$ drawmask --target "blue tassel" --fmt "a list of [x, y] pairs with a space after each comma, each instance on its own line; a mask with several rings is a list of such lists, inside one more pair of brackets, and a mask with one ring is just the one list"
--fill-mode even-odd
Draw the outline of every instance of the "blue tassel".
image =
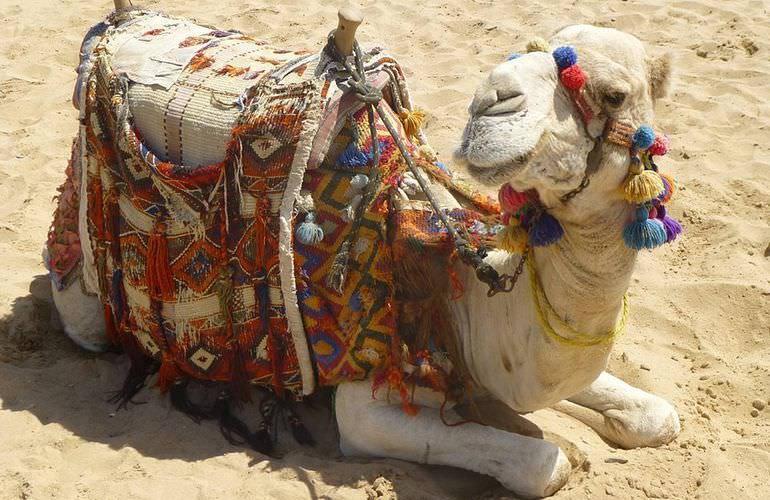
[[623, 233], [623, 238], [626, 245], [630, 248], [635, 250], [652, 249], [662, 245], [667, 242], [667, 236], [666, 231], [662, 223], [657, 220], [651, 220], [648, 218], [649, 210], [646, 206], [641, 206], [637, 209], [635, 221], [626, 226]]
[[359, 149], [358, 148], [355, 142], [351, 142], [339, 156], [336, 162], [338, 166], [348, 168], [356, 168], [363, 167], [369, 164], [369, 155]]
[[542, 212], [529, 230], [529, 241], [532, 246], [546, 246], [552, 244], [561, 239], [564, 233], [562, 226], [553, 216], [546, 212]]
[[308, 213], [302, 223], [297, 228], [295, 232], [298, 241], [307, 245], [313, 245], [319, 243], [323, 240], [324, 236], [323, 228], [315, 223], [315, 217], [313, 213]]

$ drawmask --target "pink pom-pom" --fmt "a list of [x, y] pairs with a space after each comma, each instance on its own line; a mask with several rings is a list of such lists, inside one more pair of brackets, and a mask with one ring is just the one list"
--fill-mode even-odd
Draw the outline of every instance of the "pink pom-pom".
[[504, 212], [510, 213], [514, 213], [528, 201], [528, 195], [514, 190], [510, 184], [506, 183], [501, 188], [498, 194], [499, 202]]
[[560, 78], [563, 85], [570, 90], [579, 90], [586, 84], [586, 75], [578, 65], [573, 65], [561, 71]]
[[670, 146], [670, 141], [667, 135], [656, 135], [653, 143], [648, 150], [651, 155], [658, 156], [662, 156], [666, 154], [669, 150]]
[[649, 211], [648, 219], [653, 219], [657, 218], [657, 216], [658, 212], [656, 207], [654, 206], [652, 206]]

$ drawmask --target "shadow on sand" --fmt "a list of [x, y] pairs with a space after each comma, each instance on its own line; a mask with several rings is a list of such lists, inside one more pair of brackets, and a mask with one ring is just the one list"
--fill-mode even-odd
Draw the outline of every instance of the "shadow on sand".
[[[103, 443], [115, 451], [128, 447], [147, 457], [195, 462], [239, 451], [249, 456], [249, 466], [260, 464], [259, 469], [273, 472], [291, 468], [295, 477], [306, 484], [309, 498], [322, 498], [307, 471], [318, 471], [325, 483], [334, 486], [352, 486], [362, 480], [372, 486], [380, 475], [391, 482], [395, 493], [402, 498], [497, 498], [511, 495], [490, 478], [455, 468], [418, 465], [397, 460], [351, 459], [342, 456], [338, 447], [338, 437], [329, 392], [312, 398], [300, 410], [300, 415], [318, 443], [315, 447], [304, 447], [294, 443], [289, 432], [282, 428], [276, 450], [281, 458], [271, 458], [251, 450], [230, 445], [221, 435], [215, 422], [198, 424], [171, 408], [167, 398], [153, 387], [146, 388], [135, 398], [142, 403], [130, 406], [128, 410], [116, 411], [115, 405], [107, 402], [110, 393], [121, 385], [128, 366], [127, 358], [119, 353], [96, 354], [86, 353], [70, 341], [62, 331], [52, 301], [48, 276], [39, 275], [30, 283], [30, 295], [15, 299], [10, 314], [0, 318], [0, 399], [2, 411], [29, 412], [43, 425], [55, 422], [85, 441]], [[252, 411], [256, 417], [256, 405], [247, 405], [241, 416], [248, 423]], [[524, 433], [537, 435], [537, 428], [531, 429]], [[343, 464], [345, 474], [339, 474]]]

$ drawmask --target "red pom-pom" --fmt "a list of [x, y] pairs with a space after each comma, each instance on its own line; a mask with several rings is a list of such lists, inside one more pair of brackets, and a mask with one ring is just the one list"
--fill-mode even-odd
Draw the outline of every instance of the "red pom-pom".
[[515, 190], [511, 185], [507, 183], [502, 186], [498, 194], [498, 199], [504, 212], [514, 213], [528, 201], [529, 197], [527, 193], [522, 193]]
[[560, 76], [561, 82], [567, 89], [575, 91], [579, 90], [586, 84], [586, 76], [579, 65], [573, 65], [561, 71]]
[[653, 219], [657, 218], [657, 216], [658, 212], [656, 207], [654, 206], [652, 206], [649, 211], [648, 217], [649, 219]]
[[648, 152], [652, 155], [657, 156], [661, 156], [665, 155], [668, 151], [670, 147], [670, 141], [668, 137], [664, 135], [656, 135], [653, 144], [648, 148]]

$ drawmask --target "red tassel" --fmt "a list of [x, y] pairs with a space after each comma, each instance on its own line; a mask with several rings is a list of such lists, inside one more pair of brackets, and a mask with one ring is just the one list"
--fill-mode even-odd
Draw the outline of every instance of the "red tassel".
[[167, 392], [173, 384], [175, 382], [179, 380], [183, 377], [172, 357], [170, 352], [167, 351], [163, 353], [161, 365], [159, 371], [159, 375], [157, 383], [158, 386], [163, 393]]
[[91, 182], [89, 192], [90, 198], [88, 201], [88, 206], [89, 218], [93, 223], [99, 236], [104, 236], [103, 192], [100, 179], [96, 178]]
[[156, 221], [148, 240], [148, 247], [146, 267], [147, 284], [150, 296], [155, 300], [170, 301], [174, 299], [174, 292], [175, 292], [173, 279], [170, 273], [170, 262], [169, 262], [167, 241], [165, 235], [166, 226], [164, 222], [160, 221]]

